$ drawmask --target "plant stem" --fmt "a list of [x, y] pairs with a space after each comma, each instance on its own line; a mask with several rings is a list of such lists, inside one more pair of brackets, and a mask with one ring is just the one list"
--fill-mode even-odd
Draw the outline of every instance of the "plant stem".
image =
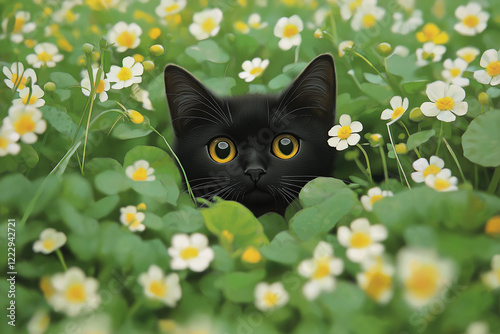
[[[408, 129], [404, 123], [405, 122], [399, 121], [398, 120], [398, 124], [400, 124], [405, 130], [408, 136], [409, 137], [410, 137], [410, 133]], [[417, 148], [415, 148], [413, 149], [416, 154], [418, 158], [421, 158], [421, 156]]]
[[409, 183], [403, 168], [401, 164], [397, 153], [393, 142], [392, 135], [390, 129], [389, 123], [387, 123], [387, 128], [391, 144], [391, 145], [397, 161], [399, 169], [403, 175], [404, 178], [407, 186], [411, 191], [411, 187]]
[[494, 194], [500, 182], [500, 166], [496, 167], [490, 184], [487, 191], [490, 194]]
[[128, 318], [132, 317], [135, 312], [139, 309], [142, 304], [142, 300], [137, 300], [130, 308], [128, 314], [127, 313], [127, 318]]
[[382, 145], [379, 145], [379, 150], [381, 157], [383, 167], [384, 175], [386, 190], [389, 190], [388, 178], [389, 180], [388, 174], [387, 161], [386, 163], [385, 153], [383, 148]]
[[444, 124], [445, 123], [441, 122], [439, 135], [438, 136], [438, 142], [436, 151], [435, 155], [438, 156], [438, 154], [440, 147], [441, 141], [443, 137], [443, 132]]
[[452, 148], [449, 144], [445, 138], [443, 138], [443, 140], [447, 148], [455, 162], [458, 168], [463, 182], [466, 182], [466, 180], [460, 164]]
[[368, 180], [370, 180], [370, 176], [367, 172], [365, 167], [363, 165], [358, 158], [353, 159], [360, 170], [367, 179]]
[[63, 256], [62, 252], [61, 252], [59, 248], [58, 250], [57, 248], [56, 253], [65, 271], [69, 270], [68, 269]]
[[352, 53], [360, 58], [366, 62], [381, 78], [386, 82], [388, 86], [392, 88], [391, 84], [382, 74], [369, 60], [358, 52], [356, 51], [352, 51]]
[[359, 143], [355, 145], [362, 151], [362, 152], [365, 158], [366, 164], [367, 166], [366, 171], [367, 171], [370, 183], [373, 183], [372, 175], [371, 170], [370, 164], [368, 156], [366, 152], [360, 144]]

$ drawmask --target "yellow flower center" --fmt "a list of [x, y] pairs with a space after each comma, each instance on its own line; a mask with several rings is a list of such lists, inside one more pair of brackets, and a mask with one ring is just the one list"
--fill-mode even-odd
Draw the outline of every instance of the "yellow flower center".
[[2, 149], [6, 149], [9, 143], [9, 142], [6, 138], [2, 137], [0, 137], [0, 148]]
[[53, 239], [47, 239], [43, 241], [43, 247], [48, 251], [54, 250], [53, 249], [55, 245], [55, 243]]
[[22, 17], [16, 17], [13, 29], [13, 33], [15, 34], [20, 33], [23, 27], [24, 27], [25, 21]]
[[116, 39], [117, 43], [121, 46], [124, 46], [128, 48], [131, 48], [134, 43], [136, 39], [136, 35], [127, 31], [124, 31], [120, 33]]
[[417, 264], [413, 269], [409, 278], [404, 282], [405, 286], [409, 292], [413, 295], [418, 298], [424, 299], [428, 299], [434, 296], [437, 292], [438, 286], [439, 272], [435, 265], [425, 264]]
[[241, 257], [243, 261], [254, 264], [260, 262], [262, 258], [261, 254], [260, 253], [255, 247], [251, 246], [244, 251]]
[[380, 195], [375, 195], [370, 198], [370, 202], [372, 205], [376, 202], [382, 199], [383, 197], [383, 195], [379, 194]]
[[485, 228], [485, 233], [493, 236], [500, 235], [500, 215], [495, 215], [497, 216], [494, 216], [487, 221]]
[[209, 33], [213, 31], [217, 26], [217, 24], [214, 19], [213, 19], [209, 17], [201, 24], [201, 27], [204, 32]]
[[165, 11], [168, 13], [171, 13], [177, 11], [179, 9], [179, 5], [176, 3], [173, 4], [165, 7]]
[[351, 237], [350, 243], [351, 247], [358, 248], [364, 248], [371, 244], [371, 239], [369, 235], [367, 233], [363, 232], [354, 232]]
[[461, 74], [461, 70], [458, 68], [452, 68], [451, 70], [450, 68], [450, 73], [453, 78], [454, 78], [460, 75]]
[[367, 28], [371, 28], [375, 26], [376, 22], [376, 17], [372, 14], [365, 14], [362, 19], [362, 23], [363, 27]]
[[196, 248], [192, 246], [191, 246], [184, 248], [180, 253], [180, 255], [182, 259], [187, 260], [197, 257], [199, 253], [199, 250]]
[[68, 23], [70, 23], [74, 22], [76, 17], [75, 18], [75, 14], [71, 11], [69, 10], [65, 13], [64, 17]]
[[298, 27], [293, 24], [286, 24], [283, 31], [283, 37], [288, 38], [293, 36], [297, 34], [298, 32]]
[[350, 136], [352, 131], [350, 127], [351, 126], [342, 126], [339, 130], [337, 135], [341, 140], [346, 139]]
[[449, 181], [445, 179], [443, 179], [439, 178], [435, 180], [434, 186], [436, 190], [441, 191], [448, 189], [450, 186], [451, 185]]
[[18, 74], [17, 73], [13, 73], [11, 79], [12, 83], [13, 81], [14, 87], [18, 85], [18, 89], [22, 89], [26, 87], [25, 85], [27, 81], [27, 78], [23, 76], [18, 76]]
[[137, 205], [137, 210], [145, 211], [146, 209], [146, 205], [145, 203], [141, 203]]
[[136, 220], [136, 214], [134, 213], [126, 213], [126, 222], [130, 224], [132, 222], [135, 220]]
[[470, 14], [472, 15], [467, 15], [462, 21], [462, 23], [466, 26], [470, 28], [473, 28], [478, 25], [479, 21], [479, 18], [475, 15], [474, 15]]
[[447, 110], [452, 110], [455, 105], [454, 100], [450, 97], [442, 97], [444, 98], [439, 98], [435, 103], [437, 108], [442, 111]]
[[500, 269], [498, 269], [497, 272], [497, 279], [499, 283], [500, 281]]
[[441, 169], [435, 165], [433, 164], [431, 164], [425, 168], [423, 172], [423, 174], [424, 178], [430, 174], [435, 175], [441, 171]]
[[247, 24], [242, 21], [237, 21], [235, 24], [235, 29], [242, 33], [247, 33], [249, 30], [249, 26], [248, 28]]
[[371, 269], [366, 272], [367, 283], [363, 289], [364, 289], [367, 295], [376, 300], [380, 298], [383, 293], [391, 288], [392, 284], [392, 277], [382, 272], [380, 267], [376, 265], [376, 268]]
[[131, 69], [126, 67], [122, 67], [118, 74], [117, 73], [117, 78], [121, 81], [126, 81], [132, 79], [133, 76], [132, 73]]
[[27, 115], [22, 115], [19, 119], [15, 121], [13, 125], [16, 132], [21, 136], [27, 133], [29, 133], [34, 131], [36, 127], [36, 123], [32, 120], [31, 116]]
[[431, 52], [431, 53], [423, 51], [422, 56], [423, 60], [427, 60], [432, 61], [434, 59], [435, 55], [435, 54]]
[[487, 74], [491, 76], [492, 77], [494, 77], [500, 74], [500, 61], [493, 61], [487, 65], [486, 70]]
[[81, 303], [85, 301], [86, 297], [86, 293], [84, 287], [82, 283], [74, 283], [68, 287], [66, 291], [65, 296], [66, 300], [71, 303]]
[[37, 55], [37, 59], [42, 62], [48, 62], [52, 60], [53, 58], [53, 56], [45, 51], [42, 51], [41, 53]]
[[168, 287], [164, 281], [157, 280], [150, 283], [149, 289], [151, 293], [155, 295], [156, 297], [161, 298], [165, 297], [168, 291]]
[[99, 94], [103, 92], [105, 87], [105, 84], [103, 80], [99, 80], [99, 82], [96, 88], [96, 93], [100, 93]]
[[321, 260], [317, 260], [316, 266], [317, 265], [315, 272], [313, 274], [313, 279], [320, 279], [330, 274], [329, 260], [327, 259], [323, 259]]
[[224, 230], [221, 232], [221, 236], [231, 243], [234, 239], [234, 235], [230, 232], [228, 230]]
[[25, 96], [22, 100], [23, 104], [26, 105], [31, 105], [35, 103], [39, 99], [36, 96], [32, 95], [30, 97], [28, 102], [28, 98], [29, 94]]
[[471, 53], [467, 53], [462, 56], [462, 60], [463, 58], [466, 62], [470, 63], [474, 60], [476, 56], [475, 55]]
[[147, 178], [148, 177], [146, 168], [140, 167], [135, 170], [135, 171], [132, 175], [132, 180], [137, 181], [145, 181]]
[[279, 299], [277, 294], [269, 291], [267, 292], [266, 292], [263, 298], [263, 300], [266, 306], [271, 307], [275, 306], [278, 303]]
[[259, 66], [257, 67], [253, 67], [255, 68], [251, 69], [249, 73], [252, 75], [255, 75], [256, 77], [261, 75], [263, 71], [263, 68]]
[[352, 12], [356, 11], [359, 6], [361, 6], [362, 2], [362, 0], [356, 0], [354, 1], [349, 4], [349, 8], [351, 12]]
[[392, 113], [391, 119], [395, 119], [399, 117], [405, 112], [404, 108], [400, 107], [398, 107], [393, 110], [393, 115]]

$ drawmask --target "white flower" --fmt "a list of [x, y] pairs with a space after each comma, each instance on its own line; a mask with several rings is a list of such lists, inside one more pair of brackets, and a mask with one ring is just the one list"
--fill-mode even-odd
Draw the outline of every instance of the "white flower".
[[334, 252], [333, 248], [328, 242], [320, 241], [316, 247], [313, 254], [313, 258], [304, 260], [298, 265], [298, 273], [304, 277], [309, 279], [303, 287], [303, 293], [306, 298], [310, 300], [316, 299], [322, 291], [333, 291], [335, 287], [335, 280], [334, 276], [338, 276], [342, 273], [344, 266], [342, 260], [334, 257]]
[[125, 171], [126, 175], [131, 179], [135, 181], [151, 181], [155, 180], [155, 176], [153, 175], [154, 171], [154, 169], [149, 166], [149, 162], [145, 160], [137, 160], [139, 161], [135, 161], [133, 165], [127, 167]]
[[63, 273], [55, 274], [51, 279], [51, 283], [55, 291], [54, 295], [47, 301], [51, 304], [55, 311], [65, 313], [70, 316], [75, 316], [83, 312], [88, 312], [94, 310], [100, 305], [101, 299], [97, 292], [99, 284], [96, 278], [86, 277], [83, 271], [77, 267], [73, 267]]
[[37, 78], [36, 74], [33, 69], [28, 69], [24, 70], [23, 64], [19, 62], [16, 62], [12, 64], [10, 69], [6, 66], [3, 67], [3, 72], [8, 79], [4, 79], [5, 84], [11, 89], [17, 88], [18, 91], [24, 89], [27, 82], [28, 78], [31, 78], [31, 83], [34, 84], [37, 82]]
[[391, 98], [390, 103], [392, 109], [386, 109], [382, 112], [381, 117], [382, 120], [387, 120], [396, 121], [402, 117], [405, 112], [408, 108], [409, 102], [408, 98], [405, 97], [404, 99], [400, 96], [395, 96]]
[[187, 1], [185, 0], [162, 0], [160, 4], [156, 7], [155, 11], [158, 16], [162, 18], [164, 18], [168, 16], [176, 14], [183, 10], [186, 6]]
[[480, 62], [481, 67], [485, 68], [485, 70], [479, 70], [474, 72], [474, 78], [479, 82], [483, 84], [490, 84], [493, 86], [500, 84], [500, 50], [489, 49], [483, 53]]
[[63, 55], [59, 54], [58, 48], [54, 44], [50, 43], [40, 43], [34, 47], [35, 54], [31, 54], [26, 57], [27, 62], [35, 68], [39, 68], [43, 66], [51, 67], [55, 67], [56, 63], [61, 61], [63, 59]]
[[469, 64], [462, 58], [458, 58], [452, 61], [451, 59], [446, 59], [443, 64], [445, 69], [442, 71], [442, 75], [447, 83], [451, 83], [463, 87], [468, 86], [470, 82], [469, 79], [461, 77], [466, 70]]
[[254, 291], [255, 303], [256, 308], [262, 311], [267, 311], [276, 309], [281, 307], [285, 305], [289, 300], [289, 296], [282, 283], [278, 282], [270, 284], [264, 282], [260, 282], [256, 287]]
[[370, 298], [381, 304], [386, 304], [393, 297], [393, 278], [395, 270], [393, 266], [379, 256], [372, 258], [368, 258], [364, 261], [362, 263], [363, 272], [357, 274], [356, 277], [358, 284]]
[[420, 183], [424, 182], [426, 177], [429, 175], [435, 175], [439, 173], [444, 167], [444, 160], [436, 156], [431, 156], [429, 162], [425, 158], [421, 158], [415, 161], [412, 165], [416, 172], [414, 172], [410, 175], [415, 182]]
[[384, 246], [378, 242], [385, 240], [387, 237], [387, 228], [381, 224], [371, 225], [367, 218], [358, 218], [351, 223], [350, 228], [343, 226], [339, 226], [337, 235], [340, 244], [347, 248], [346, 256], [353, 262], [361, 262], [370, 257], [381, 255], [384, 250]]
[[351, 26], [354, 31], [358, 31], [362, 29], [367, 29], [375, 27], [378, 21], [382, 20], [385, 15], [385, 9], [380, 7], [376, 6], [376, 2], [374, 3], [367, 3], [367, 1], [364, 1], [363, 5], [357, 9], [353, 17], [351, 22]]
[[189, 27], [189, 31], [195, 38], [199, 40], [203, 40], [217, 35], [220, 29], [220, 23], [223, 18], [223, 13], [220, 9], [217, 8], [213, 9], [207, 9], [197, 13], [193, 14], [193, 23]]
[[461, 21], [454, 25], [454, 29], [458, 32], [463, 35], [469, 36], [473, 36], [485, 30], [490, 15], [486, 12], [482, 11], [482, 7], [478, 3], [474, 2], [470, 2], [465, 6], [459, 6], [455, 11], [455, 17]]
[[416, 30], [419, 26], [423, 24], [422, 11], [420, 10], [414, 10], [409, 18], [405, 21], [403, 13], [397, 12], [393, 14], [394, 23], [391, 28], [391, 30], [393, 33], [405, 35]]
[[122, 21], [120, 21], [114, 25], [108, 34], [108, 39], [110, 43], [114, 43], [116, 47], [117, 52], [123, 52], [129, 49], [133, 49], [137, 47], [140, 43], [140, 37], [142, 33], [142, 29], [135, 23], [128, 24]]
[[432, 42], [426, 42], [422, 47], [417, 49], [416, 53], [417, 59], [416, 66], [424, 66], [432, 62], [439, 62], [442, 58], [443, 55], [446, 51], [446, 47], [442, 45], [437, 45]]
[[256, 78], [262, 75], [263, 71], [266, 69], [269, 64], [269, 60], [267, 59], [263, 60], [259, 57], [255, 58], [251, 61], [247, 60], [248, 61], [243, 62], [242, 67], [244, 71], [239, 73], [239, 77], [247, 82], [251, 82], [252, 81]]
[[10, 123], [15, 131], [19, 134], [21, 141], [27, 144], [32, 144], [36, 142], [38, 138], [37, 134], [41, 134], [45, 132], [46, 128], [46, 122], [42, 118], [42, 114], [40, 110], [34, 107], [17, 104], [10, 107], [8, 112], [9, 116], [4, 121]]
[[474, 47], [466, 47], [459, 49], [456, 53], [456, 55], [464, 60], [468, 63], [470, 63], [475, 60], [475, 59], [479, 54], [480, 53], [479, 49], [478, 49]]
[[426, 305], [437, 297], [443, 295], [440, 293], [449, 287], [454, 274], [454, 267], [451, 261], [438, 257], [435, 251], [424, 249], [417, 249], [405, 248], [400, 250], [397, 256], [397, 272], [405, 288], [404, 297], [407, 303], [414, 308], [419, 308]]
[[[30, 19], [30, 13], [25, 11], [18, 11], [15, 15], [14, 20], [14, 24], [11, 31], [8, 32], [10, 36], [11, 41], [18, 44], [24, 40], [24, 34], [30, 33], [36, 29], [36, 24], [32, 22], [28, 22]], [[8, 23], [9, 19], [5, 18], [2, 22], [1, 26], [3, 31], [7, 33], [8, 27]], [[5, 38], [6, 34], [2, 34], [1, 38]]]
[[48, 228], [43, 230], [40, 235], [38, 240], [33, 244], [33, 252], [40, 252], [44, 254], [48, 254], [62, 247], [66, 243], [67, 239], [66, 235], [62, 232], [59, 232], [52, 228]]
[[345, 21], [349, 20], [361, 7], [365, 6], [369, 6], [376, 5], [377, 0], [342, 0], [342, 4], [340, 6], [340, 11], [342, 19]]
[[8, 118], [6, 122], [5, 120], [0, 128], [0, 157], [5, 156], [8, 154], [17, 155], [22, 147], [17, 143], [20, 138], [20, 136], [14, 129], [11, 124]]
[[394, 49], [393, 53], [387, 57], [387, 58], [397, 55], [401, 57], [408, 57], [408, 56], [410, 52], [409, 48], [406, 47], [402, 45], [397, 45]]
[[357, 121], [351, 122], [351, 118], [348, 114], [344, 114], [340, 116], [339, 121], [340, 125], [336, 125], [331, 128], [327, 134], [333, 138], [328, 139], [328, 143], [331, 147], [335, 147], [339, 151], [346, 149], [349, 145], [353, 146], [357, 144], [361, 138], [357, 132], [362, 131], [363, 127], [361, 123]]
[[141, 63], [136, 63], [134, 57], [129, 56], [122, 59], [122, 67], [114, 65], [111, 66], [110, 71], [107, 75], [107, 79], [111, 82], [116, 83], [110, 88], [116, 89], [120, 89], [131, 86], [133, 84], [142, 82], [142, 78], [141, 75], [143, 74], [144, 68]]
[[208, 268], [209, 264], [214, 258], [214, 252], [208, 245], [208, 239], [205, 235], [198, 233], [194, 233], [189, 236], [186, 234], [177, 234], [173, 236], [171, 242], [172, 246], [167, 250], [172, 259], [170, 265], [173, 270], [180, 270], [188, 268], [193, 271], [197, 272], [201, 272]]
[[455, 120], [456, 116], [462, 116], [466, 114], [468, 110], [468, 106], [467, 102], [463, 101], [465, 97], [465, 93], [464, 89], [457, 85], [449, 85], [441, 81], [437, 81], [427, 85], [426, 93], [431, 102], [424, 102], [420, 108], [423, 114], [428, 117], [437, 117], [438, 120], [446, 122], [451, 122]]
[[145, 225], [141, 223], [145, 220], [145, 214], [142, 212], [137, 212], [137, 207], [130, 205], [125, 207], [120, 208], [120, 222], [124, 225], [128, 226], [129, 230], [133, 232], [138, 231], [145, 231]]
[[483, 274], [482, 275], [482, 280], [484, 284], [485, 284], [492, 289], [496, 289], [500, 287], [500, 254], [498, 254], [492, 257], [491, 266], [492, 270]]
[[37, 310], [31, 318], [27, 325], [27, 330], [29, 334], [42, 334], [46, 332], [50, 323], [50, 317], [47, 311], [45, 310]]
[[465, 334], [490, 334], [490, 331], [487, 323], [483, 322], [474, 322], [469, 325]]
[[142, 108], [148, 110], [154, 110], [151, 100], [149, 98], [149, 93], [147, 90], [141, 89], [139, 85], [137, 84], [133, 84], [132, 87], [131, 97], [135, 100], [142, 103]]
[[[97, 85], [96, 90], [96, 96], [99, 96], [99, 101], [103, 102], [107, 101], [108, 97], [107, 90], [108, 92], [110, 88], [110, 84], [109, 80], [105, 78], [104, 73], [101, 73], [101, 77]], [[82, 93], [86, 96], [90, 96], [91, 88], [92, 90], [90, 79], [88, 73], [88, 71], [84, 71], [83, 74], [84, 77], [81, 82], [82, 89]], [[92, 68], [94, 85], [97, 77], [98, 68]]]
[[453, 191], [458, 190], [457, 183], [458, 185], [458, 179], [451, 175], [451, 170], [445, 168], [435, 175], [431, 174], [425, 177], [425, 184], [430, 187], [438, 191], [442, 192]]
[[44, 91], [37, 85], [33, 85], [32, 87], [26, 87], [19, 91], [19, 99], [13, 100], [13, 104], [24, 105], [28, 105], [39, 108], [45, 105], [45, 100], [41, 99], [44, 95]]
[[397, 0], [397, 3], [406, 10], [408, 11], [412, 11], [413, 10], [415, 6], [415, 1], [417, 0]]
[[384, 197], [389, 197], [393, 196], [393, 195], [392, 191], [382, 191], [379, 187], [375, 187], [368, 190], [367, 195], [363, 195], [361, 198], [361, 202], [366, 211], [372, 211], [372, 207], [374, 203], [380, 200]]
[[151, 299], [158, 300], [171, 307], [175, 307], [182, 295], [181, 288], [179, 282], [179, 277], [176, 272], [165, 276], [161, 268], [155, 265], [151, 265], [149, 268], [147, 273], [142, 273], [139, 277], [139, 283], [142, 285], [145, 296]]
[[351, 40], [348, 40], [340, 42], [338, 48], [338, 53], [340, 57], [342, 57], [344, 56], [346, 51], [351, 50], [354, 44], [355, 43]]
[[290, 49], [294, 46], [298, 46], [301, 42], [301, 37], [300, 33], [303, 29], [303, 23], [301, 19], [298, 15], [294, 15], [288, 18], [284, 17], [280, 18], [274, 28], [274, 35], [280, 39], [278, 45], [281, 49], [286, 51]]
[[79, 14], [75, 14], [72, 10], [74, 7], [82, 4], [82, 0], [70, 0], [62, 2], [61, 8], [55, 12], [51, 15], [52, 20], [57, 23], [63, 23], [63, 21], [67, 21], [66, 22], [71, 24], [75, 22], [79, 18]]
[[268, 26], [268, 23], [266, 22], [261, 22], [261, 17], [258, 13], [254, 13], [249, 16], [248, 23], [249, 26], [254, 29], [260, 29], [264, 28]]

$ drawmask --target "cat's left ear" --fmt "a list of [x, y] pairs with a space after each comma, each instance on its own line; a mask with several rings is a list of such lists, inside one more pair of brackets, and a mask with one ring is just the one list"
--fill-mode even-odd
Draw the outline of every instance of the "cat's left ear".
[[281, 95], [280, 100], [280, 105], [286, 107], [294, 116], [311, 115], [322, 117], [329, 124], [333, 124], [335, 118], [336, 96], [336, 81], [334, 61], [332, 55], [328, 54], [322, 54], [311, 61], [303, 71]]

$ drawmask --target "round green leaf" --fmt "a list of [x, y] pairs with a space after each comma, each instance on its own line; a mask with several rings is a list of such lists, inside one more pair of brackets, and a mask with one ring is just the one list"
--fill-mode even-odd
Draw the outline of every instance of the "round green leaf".
[[500, 166], [500, 133], [498, 126], [500, 123], [500, 110], [492, 110], [474, 119], [469, 125], [462, 137], [462, 144], [465, 157], [474, 163], [487, 167], [493, 167]]

